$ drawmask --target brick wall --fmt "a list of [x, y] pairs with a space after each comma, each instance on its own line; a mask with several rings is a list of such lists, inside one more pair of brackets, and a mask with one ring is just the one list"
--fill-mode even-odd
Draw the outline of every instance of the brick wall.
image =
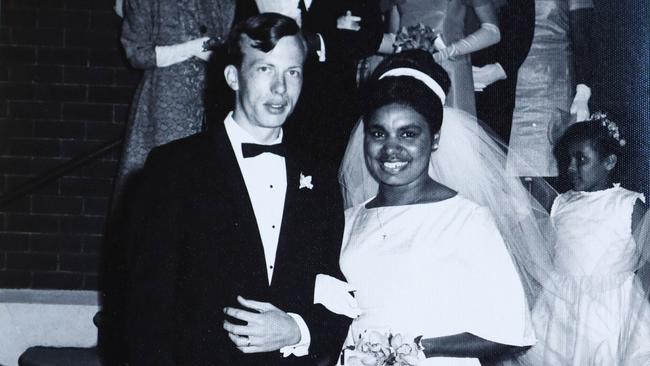
[[[104, 143], [121, 136], [129, 104], [140, 74], [128, 68], [119, 43], [120, 18], [112, 11], [113, 0], [2, 0], [0, 24], [0, 194], [10, 191], [26, 181], [78, 155], [90, 152]], [[118, 150], [44, 187], [0, 211], [0, 287], [76, 289], [95, 289], [97, 285], [98, 254], [102, 240], [106, 211], [117, 163]]]

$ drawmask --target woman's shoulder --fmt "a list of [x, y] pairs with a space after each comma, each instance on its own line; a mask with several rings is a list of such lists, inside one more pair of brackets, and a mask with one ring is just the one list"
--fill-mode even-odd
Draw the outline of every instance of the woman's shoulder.
[[594, 191], [590, 192], [570, 190], [557, 196], [552, 206], [551, 211], [552, 216], [564, 207], [572, 207], [576, 205], [580, 207], [589, 206], [600, 207], [605, 206], [610, 207], [614, 205], [618, 207], [622, 207], [633, 206], [638, 200], [645, 204], [645, 197], [643, 193], [630, 190], [623, 187], [619, 184], [615, 184], [611, 187], [603, 190]]
[[488, 207], [482, 205], [464, 196], [460, 192], [453, 197], [448, 199], [449, 203], [447, 210], [458, 218], [462, 218], [466, 220], [471, 219], [471, 221], [494, 221], [492, 214]]
[[459, 192], [452, 197], [450, 199], [459, 208], [470, 211], [479, 210], [488, 210], [487, 207], [480, 204], [463, 195], [463, 194]]

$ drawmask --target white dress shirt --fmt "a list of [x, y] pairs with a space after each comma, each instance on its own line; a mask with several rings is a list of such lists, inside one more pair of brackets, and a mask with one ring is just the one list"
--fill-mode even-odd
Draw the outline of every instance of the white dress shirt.
[[[275, 259], [283, 213], [286, 189], [287, 188], [285, 158], [272, 153], [263, 153], [254, 157], [244, 158], [242, 154], [241, 143], [251, 143], [260, 144], [257, 140], [235, 122], [230, 114], [225, 121], [225, 128], [231, 143], [250, 198], [263, 246], [266, 263], [267, 277], [269, 285], [272, 281]], [[282, 131], [277, 138], [268, 145], [282, 143]]]
[[[226, 131], [233, 149], [249, 195], [263, 246], [265, 258], [268, 283], [271, 284], [272, 280], [279, 237], [284, 208], [284, 204], [287, 185], [285, 158], [275, 154], [266, 152], [254, 157], [243, 158], [241, 143], [250, 143], [261, 144], [257, 140], [233, 120], [231, 111], [224, 121]], [[297, 345], [284, 347], [280, 350], [286, 358], [290, 353], [299, 356], [307, 355], [311, 339], [309, 330], [301, 316], [293, 313], [288, 313], [296, 322], [300, 328], [301, 338]], [[283, 135], [282, 130], [277, 139], [267, 145], [277, 144], [282, 142]]]

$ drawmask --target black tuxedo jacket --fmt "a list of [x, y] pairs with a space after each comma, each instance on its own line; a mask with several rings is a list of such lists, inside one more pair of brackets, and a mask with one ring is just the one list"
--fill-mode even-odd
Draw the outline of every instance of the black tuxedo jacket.
[[[129, 355], [132, 365], [302, 365], [333, 364], [341, 348], [349, 323], [348, 319], [331, 313], [320, 305], [313, 305], [314, 280], [317, 273], [327, 273], [340, 276], [338, 258], [343, 228], [343, 214], [340, 194], [335, 181], [330, 182], [320, 179], [319, 172], [300, 162], [301, 153], [292, 152], [286, 158], [288, 186], [272, 284], [268, 284], [262, 243], [244, 181], [223, 124], [218, 124], [206, 132], [156, 148], [150, 154], [144, 169], [136, 204], [132, 212], [129, 235], [130, 255], [130, 284], [128, 300], [128, 333]], [[283, 358], [279, 352], [246, 355], [236, 349], [222, 328], [224, 306], [240, 307], [236, 300], [237, 294], [249, 299], [269, 302], [283, 310], [301, 315], [309, 327], [312, 339], [309, 356]], [[299, 188], [300, 173], [313, 176], [313, 189]]]

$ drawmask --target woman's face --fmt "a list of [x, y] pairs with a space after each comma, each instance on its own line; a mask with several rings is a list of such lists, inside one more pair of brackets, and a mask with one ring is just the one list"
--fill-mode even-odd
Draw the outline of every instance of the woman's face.
[[428, 178], [428, 166], [434, 140], [428, 124], [423, 116], [409, 107], [397, 104], [390, 104], [377, 109], [364, 122], [365, 126], [364, 137], [364, 153], [366, 164], [371, 173], [381, 184], [396, 187], [414, 188], [425, 182]]

